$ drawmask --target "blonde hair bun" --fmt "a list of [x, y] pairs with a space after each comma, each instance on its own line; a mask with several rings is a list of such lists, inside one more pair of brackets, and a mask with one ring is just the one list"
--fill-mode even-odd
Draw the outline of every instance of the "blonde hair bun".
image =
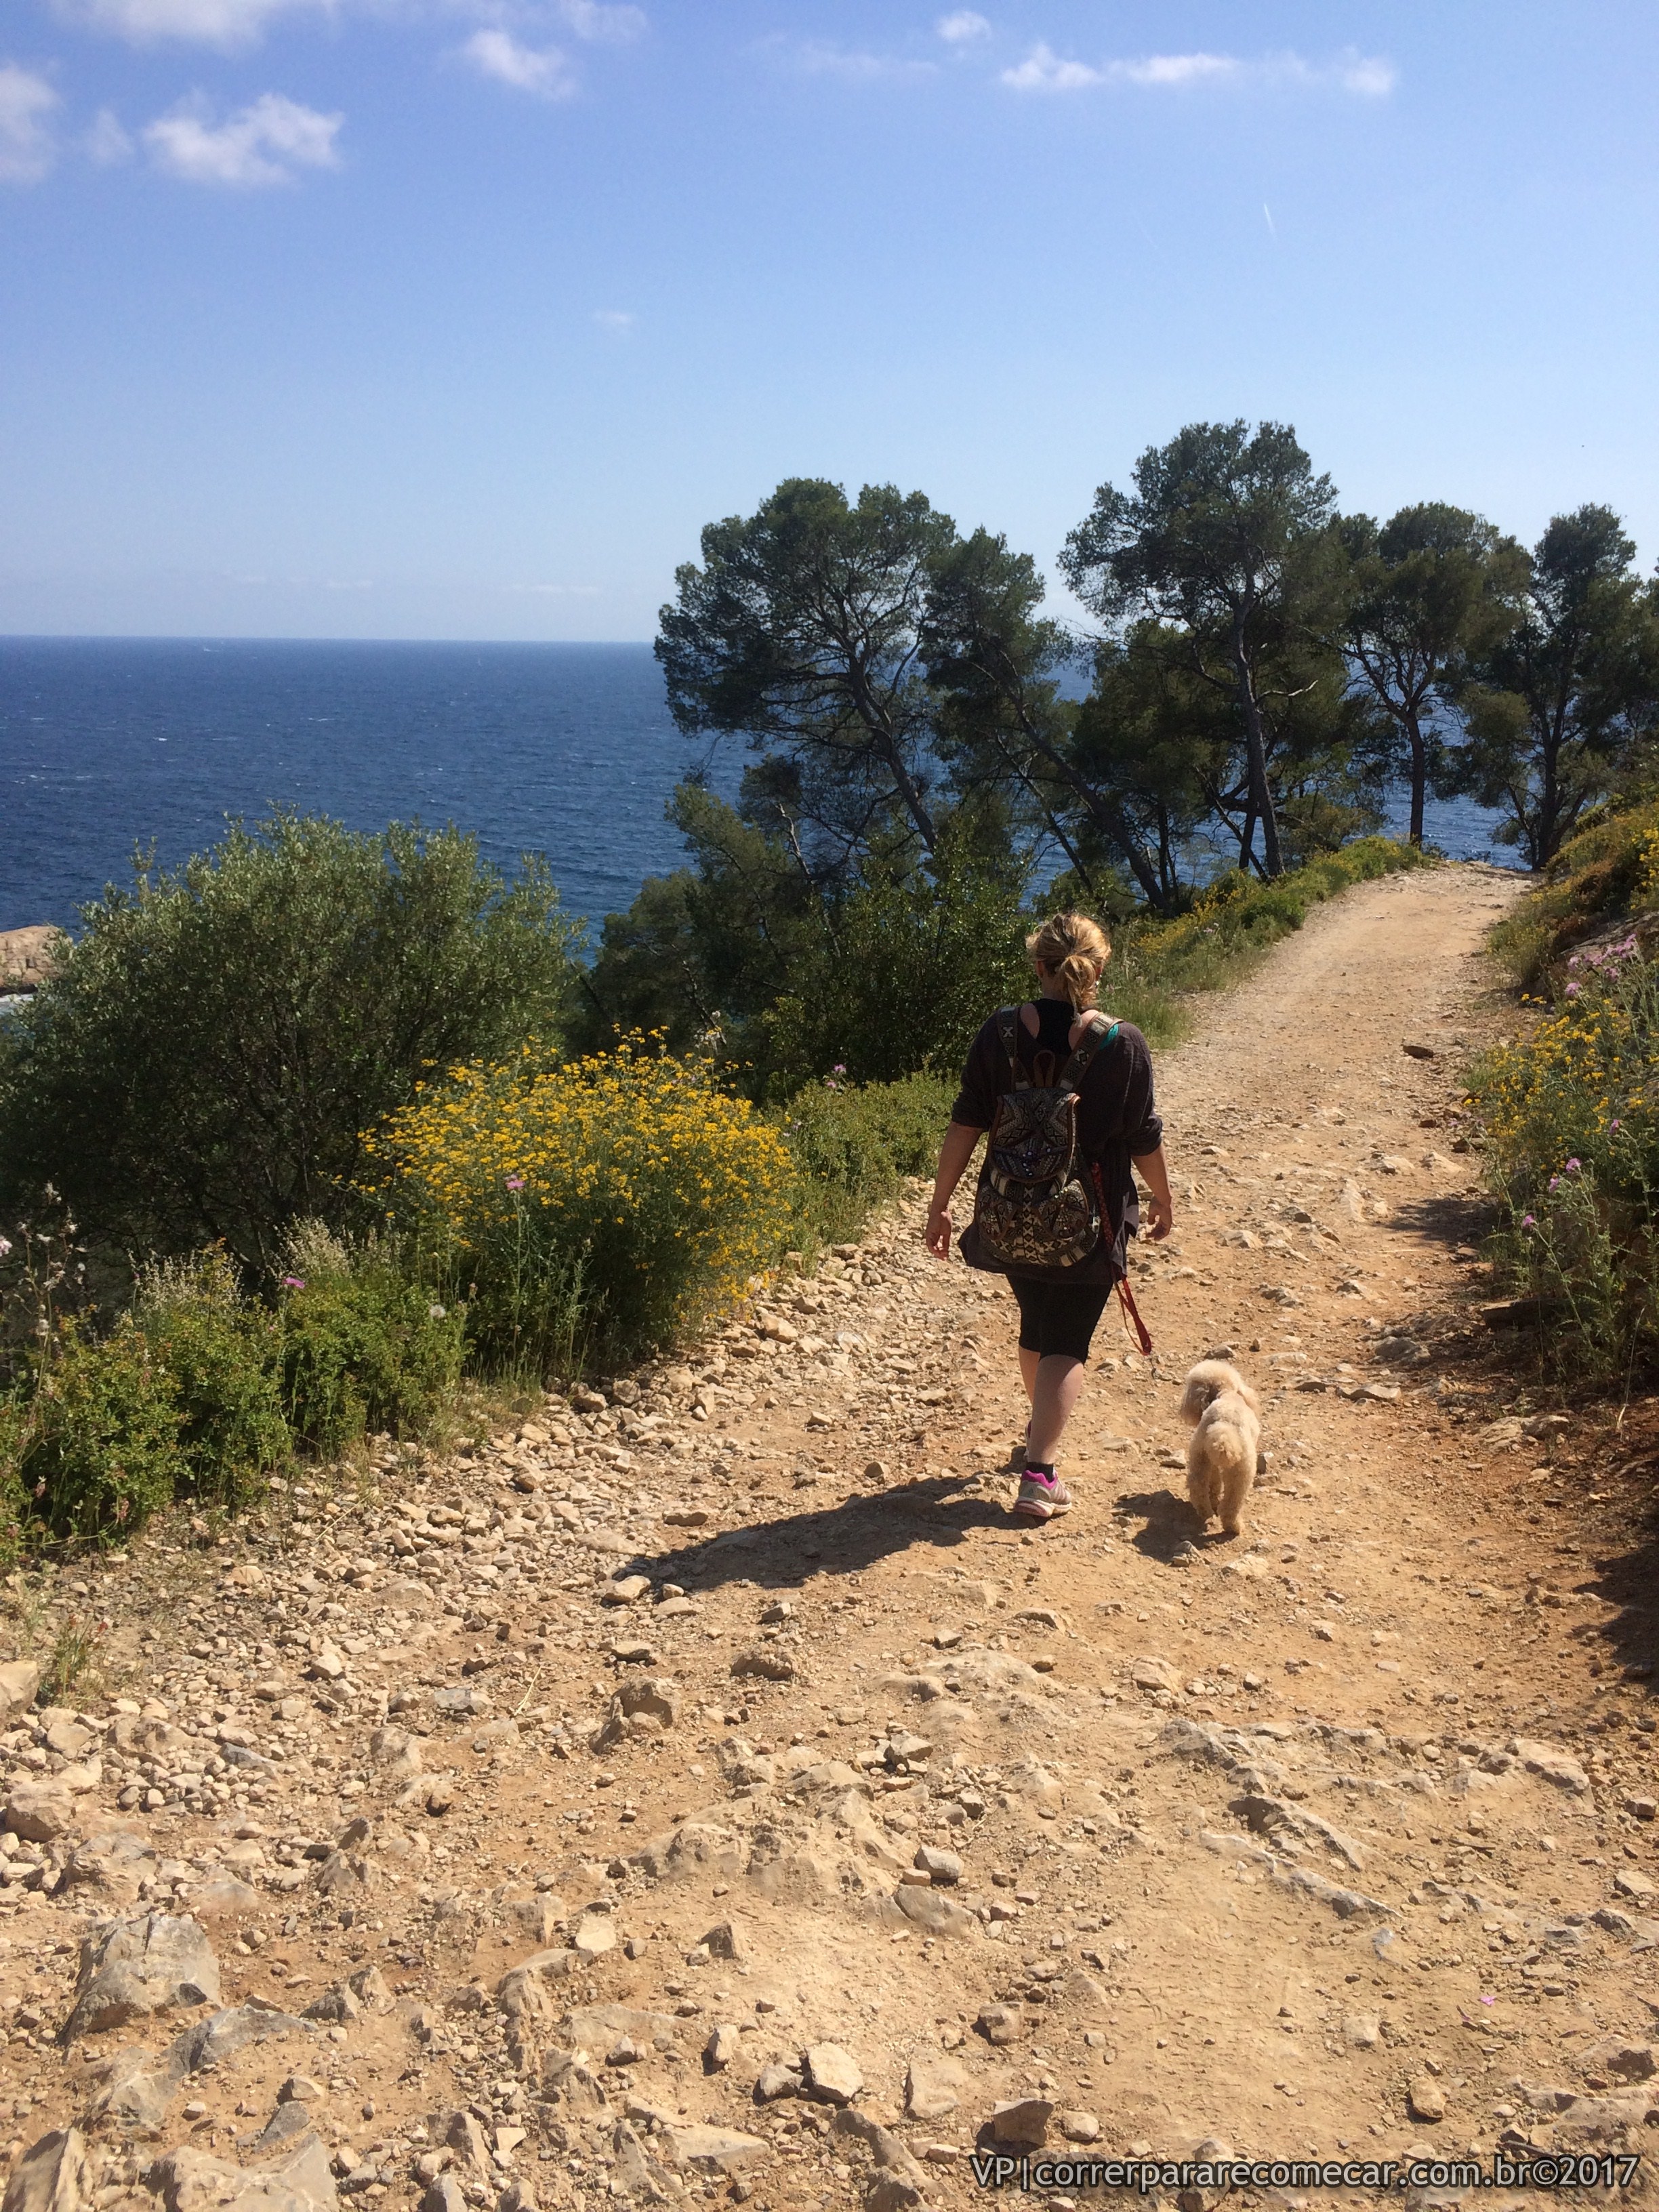
[[1080, 1013], [1095, 1006], [1102, 973], [1111, 949], [1105, 931], [1091, 918], [1074, 912], [1051, 915], [1026, 940], [1027, 953], [1048, 972], [1056, 977], [1074, 1009]]

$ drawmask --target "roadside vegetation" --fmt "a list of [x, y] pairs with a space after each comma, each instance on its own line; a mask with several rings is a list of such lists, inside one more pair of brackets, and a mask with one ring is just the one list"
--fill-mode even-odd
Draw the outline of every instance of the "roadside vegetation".
[[[658, 647], [672, 714], [689, 740], [747, 750], [735, 805], [690, 775], [672, 802], [687, 861], [603, 922], [590, 957], [541, 856], [506, 877], [459, 831], [396, 823], [374, 836], [289, 812], [243, 826], [171, 875], [146, 866], [88, 908], [63, 970], [0, 1028], [0, 1516], [9, 1548], [123, 1536], [167, 1503], [234, 1510], [296, 1457], [334, 1461], [369, 1437], [439, 1435], [469, 1381], [535, 1392], [670, 1349], [838, 1241], [932, 1164], [966, 1046], [988, 1011], [1024, 993], [1024, 938], [1037, 913], [1074, 903], [1101, 915], [1117, 940], [1103, 1000], [1162, 1045], [1182, 1036], [1195, 994], [1223, 988], [1346, 884], [1420, 862], [1425, 797], [1466, 791], [1507, 811], [1502, 834], [1552, 875], [1515, 944], [1535, 988], [1583, 934], [1583, 971], [1532, 1048], [1542, 1076], [1494, 1061], [1486, 1082], [1495, 1161], [1516, 1205], [1516, 1251], [1569, 1297], [1618, 1296], [1621, 1345], [1653, 1328], [1645, 1106], [1636, 1073], [1651, 1032], [1643, 962], [1589, 945], [1605, 908], [1649, 897], [1655, 817], [1607, 811], [1639, 787], [1659, 720], [1659, 602], [1609, 509], [1559, 517], [1529, 552], [1478, 515], [1430, 503], [1380, 522], [1349, 514], [1286, 427], [1194, 423], [1097, 493], [1059, 563], [1096, 628], [1082, 639], [1048, 616], [1036, 562], [984, 528], [963, 533], [920, 492], [791, 479], [750, 514], [709, 525], [662, 613]], [[1386, 790], [1410, 793], [1411, 841], [1378, 836]]]
[[1512, 969], [1528, 1019], [1524, 1035], [1487, 1054], [1472, 1073], [1471, 1094], [1485, 1129], [1489, 1177], [1502, 1207], [1496, 1255], [1510, 1287], [1528, 1304], [1546, 1358], [1564, 1375], [1626, 1386], [1659, 1361], [1659, 970], [1650, 956], [1659, 932], [1659, 799], [1635, 796], [1601, 810], [1561, 850], [1540, 884], [1494, 933], [1494, 947]]

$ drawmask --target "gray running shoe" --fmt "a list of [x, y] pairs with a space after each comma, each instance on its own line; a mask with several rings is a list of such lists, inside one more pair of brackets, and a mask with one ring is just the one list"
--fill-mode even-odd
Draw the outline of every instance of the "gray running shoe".
[[1027, 1473], [1023, 1478], [1012, 1510], [1018, 1516], [1043, 1522], [1068, 1510], [1073, 1502], [1068, 1490], [1056, 1475]]

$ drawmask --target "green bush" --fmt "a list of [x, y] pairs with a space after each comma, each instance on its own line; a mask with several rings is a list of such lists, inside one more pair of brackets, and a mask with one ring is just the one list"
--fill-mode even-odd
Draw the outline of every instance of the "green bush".
[[0, 1028], [0, 1206], [24, 1204], [50, 1180], [92, 1231], [131, 1249], [180, 1253], [222, 1241], [246, 1266], [268, 1267], [291, 1222], [319, 1214], [343, 1223], [355, 1208], [362, 1133], [410, 1096], [425, 1070], [513, 1047], [534, 1029], [556, 1036], [569, 983], [571, 939], [544, 864], [531, 864], [511, 886], [459, 832], [395, 824], [380, 836], [357, 836], [332, 822], [280, 813], [251, 830], [234, 826], [221, 846], [156, 878], [140, 865], [132, 892], [112, 889], [82, 912], [83, 932], [63, 973]]
[[834, 1079], [799, 1092], [777, 1115], [799, 1174], [797, 1208], [803, 1237], [808, 1242], [833, 1243], [853, 1237], [871, 1209], [896, 1194], [906, 1176], [932, 1175], [957, 1088], [955, 1078], [919, 1073], [893, 1083], [850, 1085]]
[[281, 1399], [282, 1332], [276, 1314], [240, 1297], [234, 1268], [222, 1252], [186, 1261], [159, 1263], [143, 1272], [133, 1310], [134, 1319], [170, 1376], [180, 1413], [177, 1486], [203, 1502], [234, 1510], [262, 1493], [267, 1476], [289, 1461], [292, 1449]]
[[399, 1267], [392, 1252], [374, 1245], [354, 1253], [312, 1225], [295, 1238], [279, 1287], [282, 1407], [294, 1441], [320, 1458], [337, 1455], [371, 1431], [416, 1437], [428, 1433], [459, 1380], [465, 1321], [460, 1310], [448, 1310]]
[[527, 1047], [514, 1061], [460, 1069], [392, 1119], [374, 1148], [386, 1164], [380, 1194], [398, 1226], [417, 1238], [436, 1278], [467, 1300], [470, 1341], [481, 1363], [495, 1373], [566, 1374], [590, 1350], [611, 1363], [672, 1342], [745, 1297], [751, 1277], [774, 1262], [789, 1240], [793, 1176], [787, 1146], [749, 1102], [722, 1092], [708, 1062], [659, 1054], [635, 1039], [619, 1051], [550, 1066]]
[[1472, 1072], [1469, 1088], [1485, 1132], [1488, 1178], [1504, 1206], [1497, 1255], [1519, 1285], [1538, 1297], [1547, 1346], [1578, 1375], [1605, 1380], [1652, 1361], [1659, 1343], [1659, 966], [1643, 957], [1633, 929], [1616, 941], [1569, 955], [1559, 1007], [1518, 1042], [1487, 1052]]
[[22, 1478], [22, 1456], [31, 1425], [28, 1406], [20, 1389], [13, 1389], [0, 1395], [0, 1567], [9, 1568], [22, 1551], [28, 1516], [28, 1501]]
[[1559, 969], [1577, 947], [1595, 939], [1627, 921], [1641, 920], [1648, 928], [1659, 902], [1659, 801], [1638, 795], [1599, 809], [1563, 847], [1544, 872], [1542, 879], [1493, 930], [1490, 943], [1523, 989], [1531, 993], [1566, 981]]
[[773, 1095], [793, 1093], [837, 1067], [854, 1084], [891, 1084], [924, 1069], [954, 1076], [986, 1015], [1029, 988], [1030, 967], [1023, 948], [1027, 927], [1016, 881], [944, 842], [923, 868], [871, 869], [865, 880], [824, 915], [824, 928], [790, 973], [787, 989], [761, 1018], [762, 1057], [772, 1072]]
[[126, 1321], [101, 1343], [68, 1326], [49, 1365], [38, 1374], [16, 1461], [17, 1477], [29, 1515], [58, 1537], [96, 1538], [131, 1534], [173, 1498], [183, 1414], [171, 1375], [142, 1334]]

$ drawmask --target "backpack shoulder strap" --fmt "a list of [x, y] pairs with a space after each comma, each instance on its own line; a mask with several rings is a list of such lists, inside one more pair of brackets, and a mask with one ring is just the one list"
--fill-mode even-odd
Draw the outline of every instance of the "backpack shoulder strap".
[[999, 1039], [1011, 1069], [1012, 1089], [1028, 1087], [1027, 1081], [1018, 1060], [1017, 1047], [1019, 1008], [1010, 1006], [1000, 1010], [997, 1018]]
[[1101, 1050], [1112, 1042], [1119, 1033], [1121, 1023], [1115, 1021], [1106, 1027], [1102, 1020], [1091, 1024], [1066, 1062], [1060, 1077], [1061, 1083], [1073, 1090], [1079, 1089], [1088, 1068]]

